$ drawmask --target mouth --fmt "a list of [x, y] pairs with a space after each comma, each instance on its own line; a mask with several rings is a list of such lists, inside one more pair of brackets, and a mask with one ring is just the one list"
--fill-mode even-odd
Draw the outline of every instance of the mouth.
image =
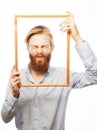
[[36, 57], [37, 60], [45, 60], [45, 58], [43, 57]]
[[35, 57], [37, 58], [46, 58], [44, 56], [40, 55], [38, 56]]

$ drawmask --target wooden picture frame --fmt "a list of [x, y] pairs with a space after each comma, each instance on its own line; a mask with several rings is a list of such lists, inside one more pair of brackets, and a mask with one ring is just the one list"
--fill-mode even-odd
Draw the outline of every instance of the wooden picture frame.
[[[66, 60], [66, 82], [63, 84], [64, 83], [60, 84], [26, 84], [22, 83], [21, 86], [24, 87], [36, 87], [34, 86], [41, 87], [56, 87], [54, 86], [59, 87], [68, 87], [70, 83], [70, 35], [68, 31], [67, 33], [67, 46], [66, 51], [67, 49], [66, 53], [66, 57], [67, 55]], [[31, 18], [37, 18], [35, 19], [40, 18], [45, 18], [43, 19], [50, 18], [64, 18], [67, 16], [63, 15], [15, 15], [14, 18], [14, 29], [15, 43], [15, 61], [16, 71], [18, 71], [18, 39], [17, 41], [18, 37], [18, 31], [17, 29], [18, 19], [28, 18], [26, 19]]]

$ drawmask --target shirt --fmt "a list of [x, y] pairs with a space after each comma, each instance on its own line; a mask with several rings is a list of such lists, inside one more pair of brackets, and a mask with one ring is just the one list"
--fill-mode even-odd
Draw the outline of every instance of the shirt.
[[[4, 104], [2, 106], [1, 114], [3, 121], [7, 123], [7, 122], [11, 121], [14, 116], [17, 129], [18, 130], [65, 130], [65, 116], [67, 103], [69, 94], [73, 87], [74, 88], [80, 88], [97, 83], [97, 59], [95, 55], [93, 53], [88, 43], [86, 41], [76, 46], [75, 46], [78, 53], [85, 67], [85, 72], [80, 73], [74, 72], [70, 72], [70, 86], [66, 87], [21, 87], [20, 92], [20, 94], [18, 98], [13, 97], [12, 95], [10, 83], [8, 86], [6, 97]], [[47, 72], [41, 80], [40, 83], [61, 84], [65, 83], [65, 68], [63, 67], [50, 67]], [[32, 76], [29, 71], [29, 67], [27, 65], [27, 68], [23, 69], [20, 70], [21, 79], [23, 83], [30, 83], [34, 84], [35, 83]]]

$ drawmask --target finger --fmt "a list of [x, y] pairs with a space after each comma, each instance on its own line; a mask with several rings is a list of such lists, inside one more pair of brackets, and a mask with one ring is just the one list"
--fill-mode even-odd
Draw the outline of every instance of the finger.
[[20, 77], [20, 74], [17, 72], [13, 72], [12, 74], [11, 72], [10, 78]]
[[69, 32], [71, 28], [69, 26], [65, 26], [67, 27], [61, 29], [62, 32]]
[[67, 26], [70, 24], [72, 23], [70, 22], [72, 22], [70, 18], [65, 18], [59, 25], [60, 27]]
[[17, 80], [21, 80], [20, 77], [15, 77], [10, 79], [14, 82], [16, 82]]
[[16, 70], [16, 66], [14, 65], [11, 71], [12, 72], [14, 72]]
[[20, 88], [21, 82], [21, 80], [16, 80], [18, 81], [13, 81], [12, 80], [11, 85], [14, 90], [14, 87], [16, 87]]
[[21, 81], [20, 77], [14, 76], [16, 77], [10, 78], [10, 82], [12, 85], [12, 87], [14, 83], [18, 81], [21, 82]]
[[11, 71], [10, 77], [14, 78], [13, 77], [13, 73], [15, 70], [15, 65], [14, 65]]
[[66, 14], [71, 17], [74, 17], [74, 15], [68, 11], [66, 11]]
[[64, 26], [60, 28], [60, 31], [65, 32], [67, 30], [67, 26]]
[[13, 77], [19, 77], [20, 75], [20, 73], [18, 72], [13, 72]]
[[73, 15], [68, 11], [65, 11], [67, 12], [63, 15], [66, 17], [71, 16], [69, 15]]
[[71, 24], [69, 23], [63, 23], [60, 27], [60, 31], [64, 32], [69, 30], [71, 28]]
[[17, 76], [18, 78], [20, 75], [21, 74], [17, 71], [14, 71], [14, 68], [13, 68], [10, 75], [10, 78], [13, 78]]
[[19, 92], [20, 88], [16, 86], [11, 90], [15, 93]]

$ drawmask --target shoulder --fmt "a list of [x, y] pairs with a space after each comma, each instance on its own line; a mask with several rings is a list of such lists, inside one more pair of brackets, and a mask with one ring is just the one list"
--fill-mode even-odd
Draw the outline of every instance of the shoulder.
[[65, 67], [53, 67], [51, 66], [48, 71], [50, 73], [54, 73], [58, 74], [61, 73], [61, 74], [65, 72], [66, 72]]

